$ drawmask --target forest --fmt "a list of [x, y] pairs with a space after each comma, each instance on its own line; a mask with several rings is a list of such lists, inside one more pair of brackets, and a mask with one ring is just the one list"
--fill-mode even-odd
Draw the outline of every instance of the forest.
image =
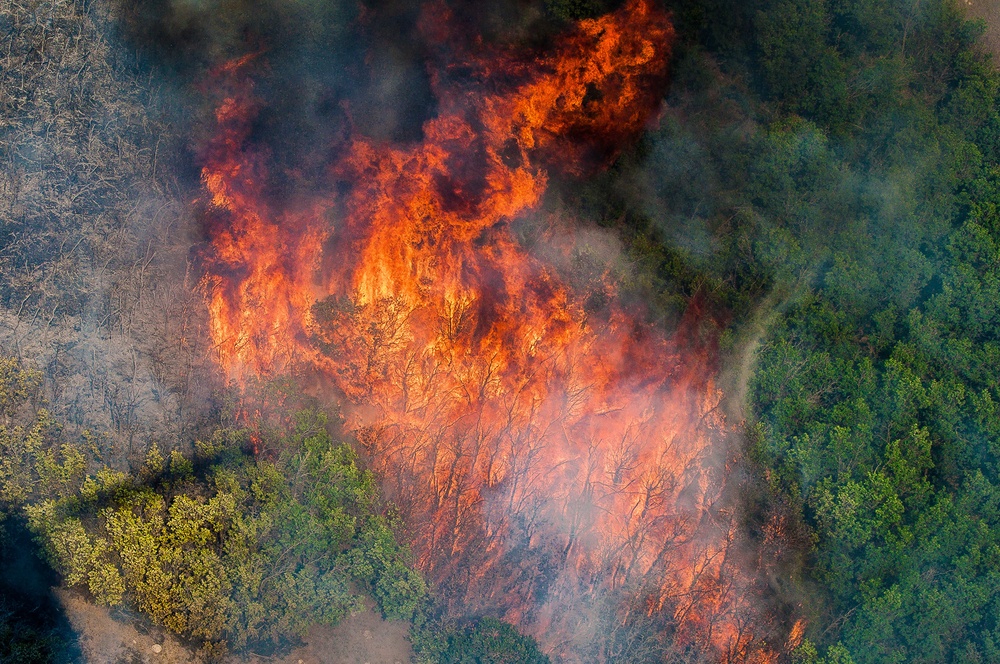
[[[688, 391], [708, 390], [696, 429], [712, 441], [696, 477], [719, 484], [713, 504], [689, 519], [689, 492], [678, 485], [669, 517], [626, 523], [629, 536], [611, 555], [586, 524], [620, 496], [589, 476], [563, 525], [539, 471], [547, 428], [520, 424], [516, 402], [481, 398], [475, 452], [455, 441], [446, 483], [434, 464], [425, 492], [418, 457], [406, 440], [437, 435], [426, 412], [453, 414], [435, 397], [405, 408], [419, 423], [371, 419], [366, 408], [390, 410], [436, 380], [452, 395], [460, 379], [409, 354], [403, 299], [364, 304], [330, 292], [307, 307], [310, 325], [277, 343], [250, 335], [226, 351], [213, 302], [252, 280], [249, 266], [234, 268], [220, 242], [260, 209], [271, 211], [304, 242], [274, 241], [289, 255], [313, 236], [297, 215], [331, 190], [343, 198], [316, 214], [350, 229], [361, 185], [389, 177], [375, 168], [429, 141], [434, 117], [479, 95], [503, 108], [497, 89], [536, 90], [526, 62], [541, 61], [592, 26], [637, 4], [606, 0], [513, 0], [501, 2], [277, 3], [80, 0], [1, 0], [0, 25], [0, 662], [99, 662], [65, 602], [74, 596], [147, 633], [172, 635], [195, 661], [277, 661], [310, 640], [315, 625], [333, 626], [364, 610], [405, 628], [413, 662], [787, 662], [797, 664], [1000, 662], [1000, 72], [984, 41], [985, 25], [956, 0], [649, 0], [669, 21], [669, 68], [636, 75], [656, 96], [651, 117], [607, 146], [584, 123], [551, 140], [567, 156], [569, 140], [593, 140], [600, 167], [568, 167], [504, 141], [501, 161], [514, 170], [535, 157], [547, 172], [535, 200], [463, 242], [485, 255], [509, 236], [537, 262], [561, 250], [539, 218], [573, 238], [573, 260], [552, 259], [546, 288], [580, 294], [579, 327], [614, 329], [617, 311], [637, 312], [631, 330], [656, 330], [679, 355], [648, 361]], [[420, 7], [432, 5], [476, 33], [457, 53], [529, 53], [494, 83], [443, 56], [446, 31], [427, 28]], [[269, 344], [299, 357], [255, 372], [243, 353]], [[318, 242], [331, 275], [356, 246], [331, 235]], [[261, 206], [244, 203], [240, 188], [264, 161]], [[685, 589], [673, 569], [688, 553], [704, 563]], [[251, 86], [232, 79], [255, 57], [270, 58]], [[501, 434], [480, 423], [498, 402], [509, 411]], [[671, 529], [673, 540], [651, 546], [656, 561], [643, 568], [646, 542]], [[216, 166], [219, 151], [235, 145], [243, 162]], [[258, 116], [225, 115], [242, 94]], [[441, 324], [463, 340], [462, 310]], [[602, 84], [587, 84], [588, 103], [603, 104]], [[615, 484], [639, 462], [625, 459], [614, 468]], [[710, 375], [688, 384], [678, 364]], [[363, 163], [382, 144], [404, 146]], [[124, 649], [120, 661], [157, 661]], [[448, 195], [470, 196], [472, 176]], [[396, 384], [395, 361], [414, 373]], [[574, 391], [567, 414], [586, 401]]]

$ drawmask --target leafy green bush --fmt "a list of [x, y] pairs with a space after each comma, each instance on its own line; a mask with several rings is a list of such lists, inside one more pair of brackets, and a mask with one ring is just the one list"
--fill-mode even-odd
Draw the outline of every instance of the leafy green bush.
[[471, 621], [458, 626], [442, 622], [430, 622], [413, 630], [412, 640], [419, 661], [430, 664], [548, 664], [549, 658], [541, 652], [533, 639], [521, 634], [510, 624], [489, 617]]
[[[216, 654], [224, 643], [239, 648], [301, 635], [314, 623], [332, 624], [363, 605], [361, 590], [372, 596], [386, 618], [409, 620], [428, 592], [421, 576], [409, 567], [406, 550], [397, 543], [391, 522], [382, 513], [373, 475], [359, 468], [350, 446], [330, 439], [325, 416], [314, 412], [299, 412], [292, 427], [270, 446], [279, 453], [256, 458], [246, 452], [251, 433], [244, 430], [220, 430], [190, 458], [174, 450], [167, 460], [156, 445], [150, 447], [144, 467], [134, 475], [103, 466], [86, 475], [86, 455], [77, 445], [59, 444], [47, 433], [53, 426], [42, 409], [30, 426], [0, 426], [0, 441], [4, 454], [0, 482], [7, 506], [21, 506], [48, 559], [70, 587], [86, 589], [99, 604], [133, 606], [170, 631], [202, 641]], [[25, 383], [24, 371], [10, 369], [0, 387], [16, 397], [15, 386]]]

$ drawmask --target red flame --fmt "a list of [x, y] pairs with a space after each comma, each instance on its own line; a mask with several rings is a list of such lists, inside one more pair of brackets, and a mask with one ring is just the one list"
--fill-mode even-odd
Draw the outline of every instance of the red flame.
[[[632, 0], [616, 13], [581, 22], [547, 54], [526, 59], [510, 54], [461, 53], [462, 70], [478, 72], [460, 83], [447, 66], [433, 73], [440, 113], [424, 125], [422, 143], [402, 148], [354, 136], [345, 155], [330, 169], [329, 190], [291, 208], [271, 206], [260, 191], [268, 173], [268, 155], [247, 140], [257, 106], [243, 61], [219, 73], [232, 93], [217, 107], [218, 136], [206, 151], [203, 181], [211, 197], [213, 258], [204, 283], [221, 364], [234, 380], [305, 362], [329, 374], [348, 401], [347, 418], [391, 497], [405, 511], [419, 565], [458, 610], [498, 612], [538, 636], [551, 652], [574, 659], [578, 642], [590, 638], [576, 603], [620, 591], [641, 598], [648, 615], [670, 614], [681, 640], [727, 660], [768, 661], [772, 656], [745, 627], [741, 584], [729, 556], [734, 529], [714, 504], [720, 491], [709, 431], [722, 426], [708, 353], [669, 339], [616, 302], [614, 281], [606, 274], [591, 281], [589, 294], [612, 304], [589, 309], [557, 267], [517, 241], [509, 222], [537, 211], [552, 171], [575, 175], [608, 160], [615, 148], [641, 132], [661, 100], [674, 29], [649, 0]], [[543, 240], [555, 255], [573, 257], [588, 249], [553, 223]], [[442, 45], [448, 40], [446, 7], [434, 5], [422, 30]]]

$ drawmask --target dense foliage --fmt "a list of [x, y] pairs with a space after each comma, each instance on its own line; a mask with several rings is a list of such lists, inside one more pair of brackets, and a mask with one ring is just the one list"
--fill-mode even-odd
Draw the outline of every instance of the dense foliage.
[[454, 664], [548, 664], [549, 658], [540, 651], [534, 640], [517, 632], [511, 625], [495, 619], [486, 617], [459, 625], [446, 620], [418, 622], [411, 634], [418, 662], [429, 664], [435, 662]]
[[207, 652], [220, 652], [227, 644], [238, 648], [302, 635], [311, 624], [331, 623], [363, 605], [358, 590], [366, 591], [388, 619], [410, 620], [427, 594], [422, 578], [407, 565], [405, 550], [397, 543], [389, 519], [382, 514], [373, 477], [358, 467], [350, 447], [332, 441], [324, 417], [311, 411], [298, 414], [293, 425], [272, 447], [281, 451], [269, 459], [250, 455], [248, 430], [221, 429], [208, 442], [198, 442], [192, 459], [175, 450], [166, 458], [153, 443], [141, 471], [131, 474], [94, 462], [85, 446], [57, 440], [54, 424], [44, 408], [34, 412], [25, 401], [37, 383], [37, 374], [4, 359], [0, 398], [9, 422], [0, 428], [3, 467], [0, 471], [0, 493], [9, 510], [22, 509], [47, 558], [69, 586], [85, 589], [99, 604], [132, 606], [168, 630], [204, 642]]
[[690, 296], [701, 295], [714, 305], [735, 366], [745, 348], [757, 349], [747, 396], [751, 447], [776, 503], [793, 507], [814, 541], [804, 580], [788, 591], [807, 607], [808, 638], [795, 655], [801, 662], [983, 662], [1000, 660], [1000, 437], [1000, 336], [1000, 136], [999, 75], [977, 44], [980, 27], [967, 21], [957, 3], [941, 0], [914, 3], [862, 0], [710, 0], [674, 3], [684, 42], [669, 107], [658, 131], [575, 203], [600, 221], [621, 224], [636, 261], [652, 269], [634, 287], [657, 297], [663, 316], [678, 317]]
[[[165, 455], [155, 443], [149, 446], [142, 468], [132, 474], [101, 464], [94, 447], [61, 440], [57, 424], [41, 405], [39, 373], [8, 357], [0, 359], [0, 506], [13, 518], [25, 518], [44, 555], [68, 587], [82, 589], [98, 603], [138, 610], [154, 623], [200, 644], [202, 654], [214, 658], [232, 648], [241, 650], [282, 645], [317, 624], [336, 624], [345, 614], [363, 609], [365, 596], [372, 599], [385, 620], [413, 621], [416, 647], [422, 662], [546, 662], [533, 640], [518, 634], [511, 626], [491, 618], [459, 628], [431, 616], [434, 607], [423, 578], [409, 564], [408, 553], [395, 536], [398, 525], [380, 500], [372, 473], [359, 468], [353, 449], [332, 439], [327, 417], [314, 410], [301, 411], [264, 432], [220, 427], [209, 440], [196, 442], [193, 456], [175, 450]], [[0, 636], [22, 626], [17, 637], [6, 641], [6, 661], [52, 661], [67, 647], [53, 630], [23, 625], [23, 617], [0, 607]]]
[[[668, 104], [658, 126], [611, 170], [580, 186], [553, 188], [553, 202], [620, 231], [636, 267], [625, 271], [628, 290], [669, 326], [694, 296], [706, 302], [731, 367], [753, 349], [753, 370], [733, 382], [745, 387], [750, 451], [773, 501], [746, 506], [750, 533], [775, 504], [791, 509], [813, 538], [801, 579], [779, 589], [807, 613], [807, 638], [793, 658], [802, 664], [884, 662], [983, 662], [1000, 660], [1000, 165], [1000, 78], [977, 44], [978, 31], [954, 0], [669, 0], [680, 35]], [[146, 274], [154, 263], [129, 193], [165, 178], [159, 127], [143, 114], [148, 95], [138, 83], [121, 92], [134, 64], [116, 62], [84, 2], [11, 14], [0, 98], [7, 122], [2, 190], [4, 347], [38, 358], [58, 413], [46, 411], [41, 374], [7, 358], [0, 360], [0, 502], [9, 520], [27, 519], [48, 559], [69, 583], [105, 603], [136, 607], [155, 622], [217, 650], [279, 641], [300, 634], [310, 622], [334, 622], [369, 595], [387, 617], [414, 620], [414, 649], [424, 661], [543, 661], [533, 643], [489, 618], [455, 624], [429, 618], [431, 599], [393, 533], [395, 523], [348, 446], [335, 442], [320, 414], [304, 412], [255, 456], [251, 430], [223, 427], [187, 453], [167, 452], [190, 441], [192, 404], [210, 401], [192, 368], [198, 345], [158, 343], [149, 330], [186, 340], [199, 334], [190, 291]], [[49, 626], [29, 623], [7, 595], [0, 607], [0, 660], [46, 661], [66, 647]], [[558, 23], [603, 12], [613, 0], [549, 0], [535, 4]], [[169, 308], [164, 283], [186, 294]], [[183, 264], [189, 242], [179, 233], [180, 257]], [[106, 431], [98, 435], [84, 429], [95, 421]]]
[[7, 664], [41, 664], [45, 662], [73, 661], [77, 655], [75, 640], [64, 621], [50, 586], [58, 583], [58, 579], [34, 554], [34, 549], [23, 523], [16, 519], [3, 519], [0, 523], [0, 633], [0, 662]]

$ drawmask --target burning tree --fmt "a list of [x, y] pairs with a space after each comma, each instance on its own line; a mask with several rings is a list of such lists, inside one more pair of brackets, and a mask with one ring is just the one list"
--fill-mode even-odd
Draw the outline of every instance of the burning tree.
[[[629, 639], [597, 625], [630, 625], [640, 616], [673, 635], [674, 644], [727, 661], [766, 661], [773, 657], [747, 626], [753, 617], [744, 596], [751, 588], [734, 556], [735, 521], [721, 501], [725, 468], [713, 443], [723, 429], [710, 348], [689, 339], [699, 315], [695, 306], [677, 336], [671, 339], [618, 300], [612, 275], [602, 274], [589, 294], [574, 286], [559, 267], [519, 241], [510, 223], [538, 212], [551, 175], [576, 176], [602, 166], [655, 115], [665, 87], [674, 31], [667, 17], [647, 0], [632, 0], [613, 14], [580, 22], [547, 53], [525, 55], [455, 40], [446, 5], [429, 5], [420, 27], [442, 61], [430, 71], [439, 109], [415, 145], [395, 145], [352, 134], [344, 154], [330, 164], [325, 189], [291, 205], [271, 201], [263, 192], [272, 167], [268, 152], [250, 140], [259, 102], [254, 93], [252, 69], [265, 56], [249, 55], [221, 67], [216, 76], [226, 92], [216, 111], [217, 135], [205, 148], [203, 174], [211, 248], [204, 284], [221, 365], [235, 381], [297, 365], [312, 366], [330, 378], [344, 399], [346, 418], [390, 499], [399, 504], [412, 532], [419, 565], [454, 610], [496, 614], [533, 632], [551, 652], [567, 658], [610, 657]], [[569, 256], [582, 248], [553, 225], [543, 237], [556, 255]], [[603, 620], [582, 607], [611, 606]]]

